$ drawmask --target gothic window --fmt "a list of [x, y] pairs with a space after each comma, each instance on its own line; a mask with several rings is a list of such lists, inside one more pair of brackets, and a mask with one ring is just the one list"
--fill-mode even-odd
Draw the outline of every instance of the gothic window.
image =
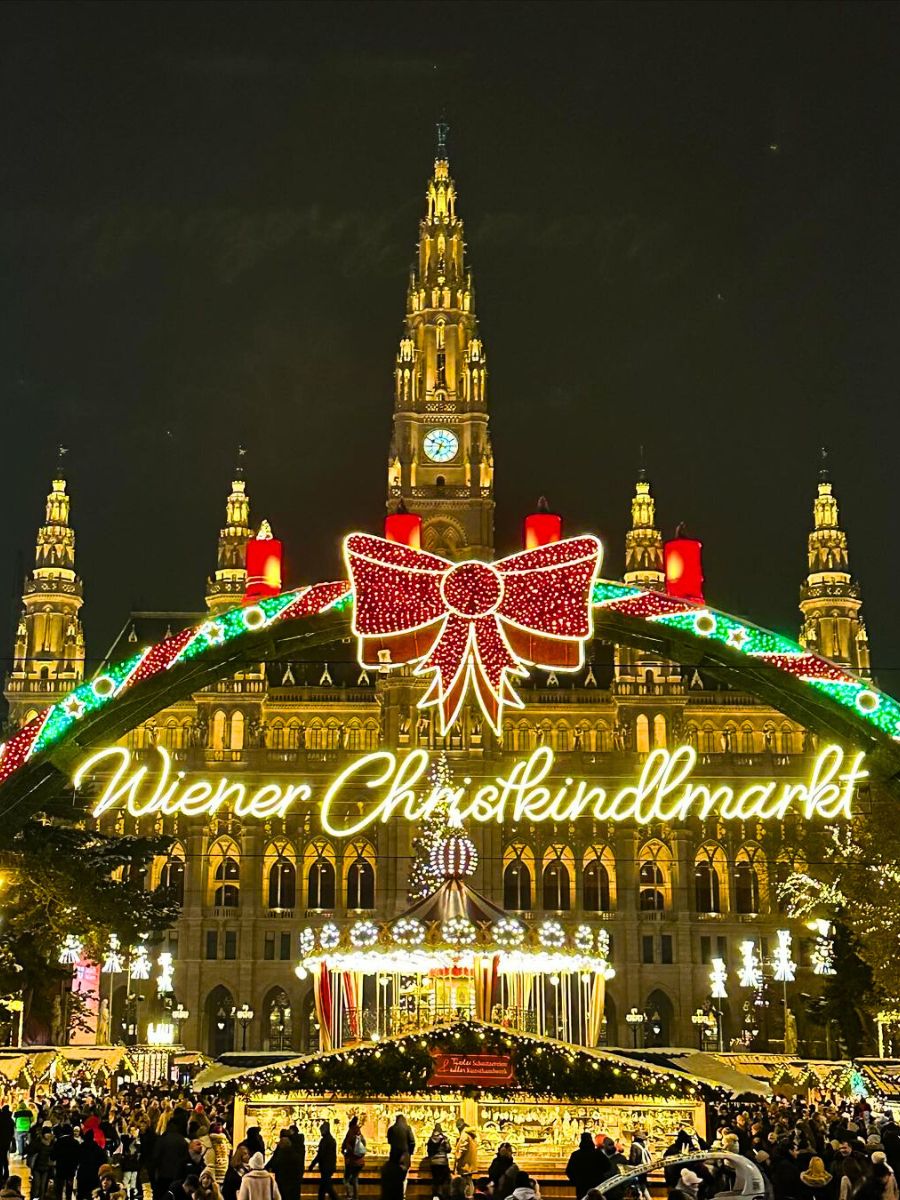
[[269, 733], [270, 745], [273, 749], [280, 750], [284, 748], [285, 740], [285, 730], [283, 722], [279, 720], [272, 723]]
[[370, 910], [375, 908], [375, 877], [374, 854], [371, 846], [364, 841], [353, 845], [348, 853], [345, 863], [346, 880], [345, 884], [347, 909]]
[[296, 903], [296, 869], [291, 861], [279, 855], [269, 868], [268, 875], [268, 891], [267, 900], [269, 909], [293, 909]]
[[749, 755], [754, 752], [754, 736], [752, 727], [748, 725], [744, 725], [741, 729], [740, 736], [740, 748], [742, 754]]
[[333, 850], [327, 843], [317, 842], [312, 845], [307, 852], [307, 908], [318, 910], [333, 910], [335, 906], [336, 882]]
[[716, 752], [718, 748], [716, 744], [716, 733], [714, 729], [711, 725], [705, 725], [700, 732], [700, 752], [706, 754], [711, 754]]
[[244, 714], [240, 711], [235, 711], [232, 715], [230, 725], [230, 749], [234, 751], [241, 751], [244, 747], [245, 721]]
[[210, 864], [212, 869], [213, 887], [213, 902], [216, 907], [238, 907], [240, 896], [240, 854], [235, 842], [226, 840], [217, 844], [210, 853]]
[[635, 720], [635, 748], [638, 753], [648, 754], [650, 750], [650, 745], [649, 724], [647, 716], [643, 714], [639, 714]]
[[210, 743], [212, 749], [217, 750], [221, 750], [225, 749], [227, 721], [225, 712], [220, 709], [214, 713], [212, 721]]
[[615, 869], [613, 856], [609, 847], [590, 847], [584, 858], [583, 875], [583, 908], [589, 912], [604, 912], [611, 911], [613, 907], [613, 882]]
[[293, 720], [289, 722], [287, 733], [287, 745], [289, 749], [294, 750], [301, 748], [301, 735], [300, 722]]
[[639, 907], [641, 911], [661, 911], [667, 908], [667, 901], [670, 888], [671, 868], [671, 853], [661, 841], [652, 841], [645, 844], [641, 849], [639, 857]]
[[606, 724], [601, 722], [596, 727], [595, 735], [596, 741], [596, 748], [598, 752], [607, 753], [611, 751], [612, 747], [612, 737], [610, 729]]
[[570, 750], [570, 732], [569, 727], [565, 724], [561, 724], [557, 727], [556, 734], [556, 748], [558, 752], [565, 753]]
[[781, 741], [780, 748], [782, 754], [789, 755], [795, 753], [795, 736], [794, 732], [789, 725], [785, 724], [781, 728]]
[[542, 879], [542, 903], [545, 911], [569, 911], [572, 906], [572, 853], [568, 848], [560, 846], [552, 846], [545, 852]]
[[761, 909], [761, 878], [765, 871], [765, 858], [757, 846], [746, 846], [739, 849], [736, 859], [734, 874], [735, 900], [735, 912], [742, 914], [758, 914]]
[[290, 1001], [283, 989], [279, 988], [273, 991], [266, 1000], [265, 1007], [264, 1026], [265, 1048], [270, 1051], [282, 1051], [291, 1049], [293, 1044], [292, 1017]]
[[326, 748], [325, 729], [320, 721], [315, 721], [310, 724], [307, 733], [307, 746], [314, 750], [321, 750]]
[[358, 722], [351, 722], [347, 729], [346, 740], [346, 749], [353, 751], [359, 751], [362, 747], [362, 731]]
[[173, 902], [180, 905], [184, 904], [185, 867], [184, 852], [177, 843], [171, 850], [168, 858], [161, 867], [158, 888], [169, 893]]
[[695, 908], [698, 913], [709, 914], [721, 913], [723, 909], [721, 892], [722, 888], [722, 881], [725, 876], [726, 862], [723, 850], [717, 844], [707, 844], [698, 849], [695, 859]]
[[653, 725], [653, 739], [655, 748], [666, 748], [667, 744], [667, 729], [665, 715], [658, 713], [654, 716]]
[[503, 729], [503, 749], [507, 752], [513, 752], [515, 749], [515, 735], [513, 726], [511, 722], [504, 722]]
[[503, 907], [509, 911], [529, 911], [532, 907], [532, 879], [533, 857], [530, 850], [521, 844], [507, 848], [504, 857], [505, 861], [503, 879]]
[[374, 722], [367, 722], [364, 728], [363, 741], [363, 749], [369, 751], [377, 749], [378, 745], [378, 725]]

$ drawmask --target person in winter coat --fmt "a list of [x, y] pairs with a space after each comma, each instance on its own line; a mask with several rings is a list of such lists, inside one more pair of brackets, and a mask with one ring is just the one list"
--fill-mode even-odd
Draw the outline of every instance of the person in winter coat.
[[87, 1200], [99, 1186], [99, 1168], [107, 1162], [106, 1152], [95, 1143], [93, 1131], [87, 1130], [84, 1134], [79, 1150], [78, 1164], [76, 1172], [76, 1188], [78, 1200]]
[[585, 1130], [581, 1135], [578, 1148], [570, 1155], [566, 1167], [566, 1175], [572, 1184], [575, 1192], [575, 1200], [581, 1200], [591, 1188], [595, 1187], [604, 1177], [604, 1166], [600, 1159], [602, 1151], [597, 1149], [590, 1133]]
[[[632, 1140], [628, 1155], [629, 1168], [645, 1165], [651, 1161], [651, 1157], [642, 1134], [636, 1132], [632, 1135]], [[632, 1184], [640, 1200], [650, 1200], [650, 1194], [648, 1186], [648, 1178], [645, 1174], [636, 1178]]]
[[389, 1149], [388, 1158], [381, 1172], [383, 1200], [403, 1200], [406, 1180], [415, 1146], [415, 1137], [406, 1119], [402, 1114], [397, 1114], [394, 1123], [387, 1129], [387, 1138]]
[[426, 1145], [426, 1150], [432, 1182], [432, 1194], [433, 1200], [448, 1200], [451, 1177], [449, 1161], [451, 1150], [450, 1142], [439, 1123], [436, 1123]]
[[139, 1175], [141, 1163], [141, 1144], [139, 1131], [136, 1125], [131, 1124], [121, 1136], [121, 1155], [120, 1164], [123, 1176], [123, 1187], [126, 1194], [126, 1200], [141, 1200], [141, 1190], [139, 1186]]
[[[831, 1169], [834, 1176], [838, 1200], [847, 1200], [867, 1182], [872, 1172], [871, 1164], [865, 1155], [854, 1148], [847, 1136], [840, 1138], [836, 1157], [832, 1160]], [[780, 1199], [776, 1187], [776, 1200]]]
[[15, 1122], [8, 1104], [4, 1104], [0, 1110], [0, 1186], [4, 1185], [9, 1175], [9, 1154], [15, 1139]]
[[244, 1174], [249, 1170], [249, 1163], [250, 1155], [245, 1145], [239, 1144], [233, 1152], [222, 1183], [222, 1192], [223, 1200], [236, 1200]]
[[92, 1194], [93, 1200], [125, 1200], [125, 1194], [118, 1182], [115, 1175], [111, 1170], [100, 1175], [98, 1188], [94, 1190]]
[[273, 1174], [265, 1169], [265, 1157], [260, 1153], [256, 1153], [250, 1156], [249, 1169], [242, 1179], [238, 1195], [238, 1200], [281, 1200], [278, 1185]]
[[53, 1137], [51, 1127], [46, 1123], [42, 1129], [31, 1160], [31, 1200], [44, 1200], [52, 1174], [53, 1160]]
[[304, 1167], [304, 1161], [291, 1139], [289, 1129], [282, 1129], [278, 1143], [267, 1165], [267, 1169], [274, 1175], [282, 1200], [300, 1200], [301, 1184]]
[[366, 1142], [362, 1130], [362, 1121], [358, 1116], [352, 1116], [349, 1122], [347, 1131], [342, 1142], [341, 1149], [345, 1161], [344, 1174], [347, 1200], [358, 1200], [359, 1177], [364, 1166], [366, 1153]]
[[520, 1171], [517, 1186], [511, 1195], [511, 1200], [540, 1200], [540, 1191], [538, 1183], [535, 1179]]
[[21, 1189], [21, 1178], [17, 1175], [13, 1174], [8, 1176], [6, 1181], [0, 1192], [0, 1200], [23, 1200], [23, 1195]]
[[315, 1156], [310, 1166], [311, 1171], [318, 1167], [320, 1174], [320, 1178], [318, 1186], [318, 1200], [323, 1200], [326, 1195], [332, 1200], [337, 1200], [332, 1180], [337, 1168], [337, 1143], [331, 1131], [329, 1121], [325, 1120], [319, 1126], [320, 1138]]
[[200, 1176], [198, 1182], [198, 1188], [196, 1194], [196, 1200], [222, 1200], [222, 1193], [211, 1168], [207, 1167], [203, 1171]]
[[471, 1198], [474, 1193], [473, 1177], [477, 1170], [478, 1163], [477, 1140], [474, 1131], [460, 1117], [457, 1121], [458, 1140], [454, 1152], [454, 1174], [463, 1181], [465, 1196]]
[[800, 1200], [803, 1190], [803, 1186], [800, 1175], [799, 1152], [795, 1144], [786, 1140], [778, 1144], [769, 1172], [774, 1194], [776, 1200]]
[[833, 1200], [834, 1193], [833, 1176], [825, 1170], [824, 1162], [821, 1157], [813, 1156], [806, 1170], [800, 1173], [802, 1188], [801, 1200]]
[[79, 1161], [80, 1147], [73, 1135], [72, 1126], [64, 1122], [59, 1128], [53, 1151], [54, 1165], [54, 1188], [56, 1200], [72, 1200], [74, 1183]]
[[186, 1177], [189, 1164], [188, 1143], [186, 1135], [187, 1115], [185, 1109], [175, 1109], [170, 1115], [164, 1132], [157, 1137], [154, 1147], [151, 1171], [151, 1180], [153, 1192], [153, 1200], [163, 1200], [174, 1183]]
[[241, 1145], [245, 1145], [251, 1157], [257, 1153], [261, 1154], [265, 1158], [266, 1151], [260, 1128], [257, 1126], [247, 1128], [245, 1138]]

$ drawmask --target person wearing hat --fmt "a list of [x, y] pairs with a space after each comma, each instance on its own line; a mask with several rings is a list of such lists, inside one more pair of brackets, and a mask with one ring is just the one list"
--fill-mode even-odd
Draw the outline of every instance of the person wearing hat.
[[884, 1150], [875, 1150], [871, 1155], [871, 1159], [874, 1169], [885, 1165], [890, 1174], [885, 1180], [883, 1194], [885, 1200], [900, 1200], [900, 1189], [898, 1185], [895, 1173], [887, 1160], [886, 1154]]
[[834, 1192], [832, 1175], [826, 1171], [823, 1159], [814, 1155], [810, 1160], [808, 1168], [799, 1174], [804, 1191], [801, 1200], [832, 1200]]
[[679, 1180], [674, 1192], [678, 1197], [682, 1197], [686, 1200], [697, 1200], [698, 1194], [702, 1181], [699, 1175], [688, 1167], [685, 1167], [680, 1170]]

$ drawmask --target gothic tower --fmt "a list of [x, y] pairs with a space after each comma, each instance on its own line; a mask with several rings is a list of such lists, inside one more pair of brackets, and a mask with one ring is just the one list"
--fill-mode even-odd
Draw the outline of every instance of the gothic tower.
[[[625, 537], [625, 569], [622, 580], [629, 585], [661, 591], [665, 590], [663, 537], [655, 522], [655, 502], [642, 461], [631, 502], [631, 526]], [[665, 662], [644, 651], [622, 646], [615, 646], [615, 677], [617, 690], [633, 692], [637, 688], [641, 693], [666, 684], [680, 683], [680, 674], [676, 664]]]
[[808, 538], [808, 575], [801, 589], [799, 606], [803, 617], [800, 639], [803, 645], [846, 668], [867, 675], [871, 667], [865, 624], [860, 612], [862, 603], [859, 584], [851, 577], [846, 533], [839, 526], [838, 503], [833, 493], [826, 452], [823, 447], [817, 494], [813, 507], [814, 527]]
[[393, 429], [388, 468], [388, 510], [394, 509], [400, 501], [422, 516], [422, 547], [455, 560], [493, 555], [493, 459], [488, 427], [485, 356], [474, 311], [474, 294], [471, 270], [466, 266], [463, 221], [458, 217], [455, 185], [450, 176], [446, 144], [447, 126], [440, 122], [434, 171], [426, 191], [426, 213], [420, 224], [417, 261], [410, 275], [404, 331], [396, 361]]
[[7, 678], [5, 694], [9, 707], [10, 723], [17, 727], [48, 705], [55, 702], [83, 680], [85, 651], [83, 631], [79, 615], [83, 602], [83, 584], [75, 569], [75, 533], [69, 523], [70, 501], [62, 471], [62, 449], [46, 505], [45, 524], [38, 529], [34, 570], [26, 581], [22, 599], [23, 607], [16, 633], [12, 671]]
[[246, 544], [252, 535], [249, 525], [249, 498], [247, 494], [242, 460], [245, 452], [241, 447], [231, 492], [227, 499], [225, 525], [219, 532], [216, 569], [213, 576], [207, 580], [206, 601], [208, 609], [215, 614], [239, 604], [245, 592], [247, 580], [246, 561]]

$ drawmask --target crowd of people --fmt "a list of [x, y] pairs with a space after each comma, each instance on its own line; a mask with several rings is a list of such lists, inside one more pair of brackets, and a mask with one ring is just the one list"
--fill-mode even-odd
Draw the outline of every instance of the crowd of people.
[[[186, 1096], [169, 1096], [134, 1086], [111, 1096], [52, 1097], [33, 1103], [25, 1097], [0, 1105], [0, 1200], [23, 1200], [22, 1175], [14, 1173], [15, 1160], [27, 1166], [31, 1200], [300, 1200], [306, 1173], [314, 1177], [318, 1200], [359, 1200], [360, 1180], [369, 1162], [365, 1115], [353, 1116], [345, 1130], [332, 1131], [330, 1120], [323, 1121], [308, 1167], [306, 1141], [296, 1125], [286, 1126], [267, 1149], [260, 1129], [253, 1126], [232, 1150], [224, 1113]], [[900, 1200], [900, 1130], [889, 1109], [877, 1115], [866, 1102], [838, 1105], [779, 1102], [710, 1110], [710, 1143], [703, 1141], [689, 1123], [683, 1123], [663, 1156], [662, 1171], [669, 1200], [708, 1200], [733, 1188], [740, 1155], [757, 1166], [768, 1200]], [[377, 1163], [381, 1200], [405, 1200], [408, 1175], [415, 1161], [418, 1177], [427, 1179], [432, 1200], [542, 1200], [538, 1180], [516, 1162], [512, 1143], [503, 1141], [492, 1156], [483, 1155], [477, 1132], [460, 1118], [449, 1132], [437, 1123], [420, 1145], [405, 1116], [397, 1114], [387, 1131], [387, 1157]], [[583, 1132], [564, 1169], [576, 1200], [600, 1200], [599, 1187], [610, 1200], [649, 1200], [659, 1189], [645, 1135], [637, 1129], [624, 1141], [597, 1130]], [[706, 1160], [684, 1162], [706, 1151]], [[608, 1182], [627, 1173], [619, 1186]]]

